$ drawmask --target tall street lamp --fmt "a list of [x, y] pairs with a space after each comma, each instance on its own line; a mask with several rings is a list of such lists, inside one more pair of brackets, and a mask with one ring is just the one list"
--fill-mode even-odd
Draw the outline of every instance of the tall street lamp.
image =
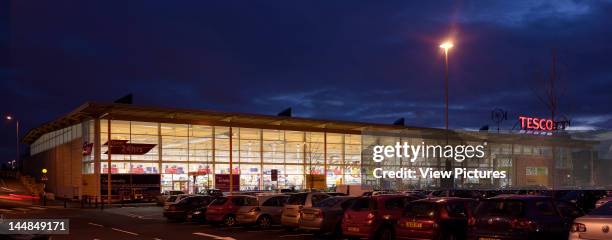
[[21, 170], [22, 162], [21, 164], [20, 157], [19, 138], [19, 120], [15, 119], [13, 116], [9, 115], [4, 118], [9, 121], [13, 121], [13, 119], [16, 123], [16, 158], [18, 165], [19, 170]]
[[448, 95], [449, 78], [448, 55], [448, 51], [453, 47], [453, 43], [449, 41], [443, 43], [439, 46], [444, 50], [445, 58], [445, 129], [448, 130], [449, 121], [448, 120], [448, 110], [449, 106]]
[[[444, 50], [445, 74], [445, 131], [446, 145], [450, 144], [449, 143], [449, 135], [448, 137], [449, 123], [448, 113], [449, 107], [449, 73], [448, 54], [449, 50], [453, 47], [453, 43], [451, 41], [447, 41], [438, 46]], [[450, 159], [445, 159], [445, 170], [449, 171], [452, 170], [452, 163]], [[450, 189], [454, 184], [453, 179], [449, 179], [449, 181], [446, 181], [446, 187]], [[448, 196], [449, 191], [446, 195]]]

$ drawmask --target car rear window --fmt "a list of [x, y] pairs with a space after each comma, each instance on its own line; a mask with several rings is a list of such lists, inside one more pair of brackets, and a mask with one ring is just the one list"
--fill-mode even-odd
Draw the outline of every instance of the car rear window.
[[293, 194], [288, 198], [287, 203], [287, 204], [294, 205], [304, 205], [306, 201], [308, 193], [299, 193], [297, 194]]
[[524, 201], [516, 200], [494, 199], [496, 200], [486, 200], [481, 202], [478, 206], [476, 210], [475, 214], [479, 216], [522, 216], [524, 213], [525, 205]]
[[332, 207], [334, 206], [344, 199], [345, 198], [335, 197], [332, 197], [325, 199], [321, 201], [314, 205], [314, 207]]
[[437, 210], [437, 206], [435, 203], [425, 202], [416, 202], [418, 203], [413, 203], [409, 204], [406, 208], [406, 211], [404, 212], [404, 216], [407, 216], [421, 218], [433, 219], [435, 217]]
[[222, 205], [223, 205], [229, 200], [225, 197], [221, 197], [216, 199], [209, 205], [215, 205], [217, 206]]
[[536, 201], [535, 203], [536, 209], [538, 214], [542, 216], [553, 216], [557, 215], [557, 213], [551, 201]]
[[609, 202], [605, 204], [591, 211], [590, 215], [604, 215], [608, 216], [612, 215], [612, 202]]
[[238, 206], [257, 206], [258, 204], [257, 199], [254, 197], [235, 197], [237, 198], [232, 198], [232, 204]]
[[363, 197], [361, 198], [357, 198], [351, 206], [350, 209], [353, 210], [357, 211], [364, 210], [372, 210], [377, 208], [377, 204], [376, 203], [372, 198], [368, 197]]
[[385, 205], [385, 209], [389, 210], [398, 209], [404, 209], [406, 206], [410, 201], [410, 199], [414, 200], [414, 199], [406, 197], [398, 197], [396, 198], [391, 198], [386, 200], [384, 204]]

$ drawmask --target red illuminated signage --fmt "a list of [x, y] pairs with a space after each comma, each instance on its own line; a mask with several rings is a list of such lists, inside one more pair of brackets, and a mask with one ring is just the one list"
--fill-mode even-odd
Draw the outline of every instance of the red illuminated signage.
[[570, 125], [570, 121], [555, 121], [551, 119], [522, 116], [518, 116], [521, 124], [521, 128], [525, 130], [546, 131], [564, 130], [566, 127]]

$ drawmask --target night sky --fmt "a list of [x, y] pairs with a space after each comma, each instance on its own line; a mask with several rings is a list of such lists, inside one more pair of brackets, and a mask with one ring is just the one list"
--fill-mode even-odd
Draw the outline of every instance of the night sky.
[[[558, 79], [556, 83], [559, 116], [570, 118], [575, 129], [611, 128], [612, 122], [612, 1], [434, 1], [213, 1], [58, 1], [0, 0], [0, 114], [12, 113], [23, 123], [22, 132], [63, 115], [87, 101], [112, 101], [128, 93], [134, 93], [135, 104], [267, 114], [275, 114], [287, 107], [293, 107], [294, 116], [385, 123], [404, 117], [409, 126], [443, 127], [444, 123], [444, 68], [443, 55], [438, 46], [444, 39], [453, 38], [455, 47], [450, 51], [450, 128], [477, 129], [491, 122], [490, 111], [497, 107], [507, 110], [509, 119], [503, 128], [512, 128], [519, 114], [546, 117], [551, 114], [538, 96], [544, 96], [545, 80], [550, 72], [553, 48], [557, 54]], [[3, 121], [0, 127], [0, 163], [12, 159], [15, 154], [14, 124]]]

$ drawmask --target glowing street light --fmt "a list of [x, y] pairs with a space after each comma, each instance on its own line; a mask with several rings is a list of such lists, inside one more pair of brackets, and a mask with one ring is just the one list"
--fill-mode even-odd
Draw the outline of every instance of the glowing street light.
[[19, 138], [19, 120], [14, 118], [12, 115], [8, 115], [4, 118], [8, 121], [13, 121], [13, 119], [16, 123], [16, 159], [18, 162], [19, 170], [21, 170], [21, 165], [22, 167], [20, 156], [19, 149], [20, 151]]
[[447, 51], [454, 46], [452, 42], [448, 41], [443, 43], [440, 45], [440, 48], [442, 48], [446, 51]]

